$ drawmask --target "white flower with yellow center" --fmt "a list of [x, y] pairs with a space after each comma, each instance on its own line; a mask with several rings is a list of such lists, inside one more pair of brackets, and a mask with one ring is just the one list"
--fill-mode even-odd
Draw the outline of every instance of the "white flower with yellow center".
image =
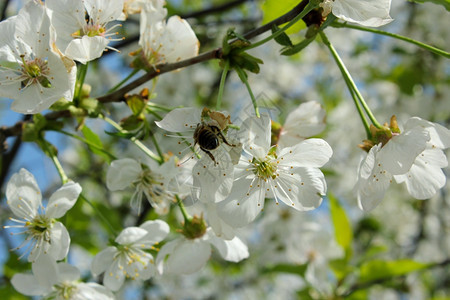
[[[119, 24], [107, 28], [108, 23], [117, 20], [121, 17], [123, 12], [124, 0], [111, 0], [107, 1], [87, 0], [46, 0], [45, 4], [50, 10], [52, 23], [56, 30], [57, 36], [56, 45], [65, 55], [84, 64], [101, 56], [105, 49], [116, 50], [108, 45], [110, 41], [123, 40], [120, 38], [111, 38], [118, 33], [113, 31]], [[90, 17], [86, 20], [86, 14]]]
[[299, 143], [294, 146], [281, 149], [270, 147], [270, 117], [263, 115], [260, 119], [251, 118], [249, 143], [244, 144], [244, 153], [235, 169], [233, 186], [230, 194], [227, 199], [219, 203], [218, 211], [221, 216], [229, 224], [235, 227], [245, 226], [255, 218], [263, 208], [265, 198], [274, 198], [277, 203], [280, 201], [299, 211], [311, 210], [319, 206], [326, 191], [326, 184], [324, 175], [318, 168], [327, 163], [332, 154], [332, 150], [328, 143], [321, 139], [309, 139]]
[[119, 290], [126, 278], [137, 280], [147, 280], [155, 274], [155, 269], [153, 256], [146, 251], [153, 249], [155, 251], [154, 245], [164, 239], [170, 231], [168, 224], [160, 220], [148, 221], [137, 227], [129, 227], [124, 229], [115, 240], [116, 245], [108, 247], [96, 255], [91, 266], [91, 270], [94, 276], [98, 275], [105, 272], [103, 281], [105, 286], [114, 291]]
[[68, 252], [70, 243], [70, 236], [65, 227], [62, 223], [55, 220], [62, 217], [75, 203], [81, 191], [81, 187], [78, 183], [70, 182], [65, 184], [52, 195], [49, 200], [46, 209], [42, 205], [42, 196], [34, 176], [25, 169], [21, 169], [19, 172], [13, 175], [7, 185], [6, 194], [7, 202], [10, 208], [17, 217], [9, 219], [19, 225], [4, 226], [4, 228], [19, 228], [23, 230], [17, 234], [22, 234], [26, 235], [25, 241], [17, 249], [21, 248], [28, 244], [28, 246], [22, 256], [29, 252], [28, 261], [35, 262], [43, 255], [46, 255], [57, 261], [65, 258]]
[[62, 97], [71, 102], [73, 97], [76, 75], [76, 67], [74, 62], [61, 55], [54, 45], [56, 36], [45, 7], [31, 0], [20, 10], [18, 15], [0, 22], [0, 96], [16, 100], [12, 104], [11, 109], [19, 113], [30, 114], [38, 113], [48, 108], [55, 102]]

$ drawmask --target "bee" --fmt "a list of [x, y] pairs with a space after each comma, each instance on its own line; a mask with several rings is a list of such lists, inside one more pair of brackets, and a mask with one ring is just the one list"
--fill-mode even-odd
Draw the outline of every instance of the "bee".
[[208, 125], [204, 123], [198, 123], [193, 136], [195, 144], [199, 145], [201, 150], [203, 151], [213, 160], [214, 164], [218, 164], [217, 163], [214, 156], [210, 151], [218, 148], [221, 141], [231, 147], [237, 146], [229, 143], [226, 139], [219, 127], [214, 125]]

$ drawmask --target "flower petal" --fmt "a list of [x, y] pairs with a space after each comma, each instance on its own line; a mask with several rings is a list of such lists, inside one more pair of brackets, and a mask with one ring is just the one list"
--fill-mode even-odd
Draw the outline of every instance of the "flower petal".
[[242, 242], [242, 240], [235, 236], [232, 240], [224, 240], [215, 236], [215, 234], [210, 231], [208, 240], [216, 247], [223, 259], [227, 261], [234, 262], [238, 262], [249, 257], [248, 248], [246, 244]]
[[171, 111], [160, 121], [155, 122], [158, 127], [167, 131], [174, 132], [179, 132], [194, 131], [199, 123], [201, 123], [201, 112], [199, 109], [191, 107], [187, 107], [185, 108], [176, 108]]
[[26, 170], [22, 168], [19, 172], [14, 174], [9, 181], [7, 185], [6, 192], [7, 202], [11, 209], [14, 214], [20, 218], [33, 218], [37, 213], [38, 209], [41, 205], [42, 196], [36, 181], [34, 177], [31, 173]]
[[364, 26], [377, 27], [390, 23], [393, 19], [389, 15], [391, 0], [335, 0], [332, 7], [332, 11], [335, 16], [349, 22], [352, 22], [360, 24]]
[[191, 274], [196, 272], [200, 270], [206, 263], [209, 259], [211, 254], [211, 247], [209, 243], [199, 239], [189, 240], [185, 239], [174, 248], [173, 251], [167, 259], [166, 264], [165, 272], [172, 274]]
[[322, 139], [311, 138], [303, 141], [292, 147], [288, 147], [281, 150], [278, 157], [283, 160], [282, 164], [291, 166], [296, 167], [320, 167], [327, 163], [331, 156], [333, 152], [331, 148], [327, 142]]
[[92, 262], [91, 267], [91, 271], [94, 276], [97, 276], [102, 273], [105, 272], [108, 267], [112, 264], [114, 257], [114, 256], [117, 252], [116, 248], [112, 246], [111, 246], [104, 249], [95, 256]]
[[38, 296], [43, 295], [49, 291], [48, 289], [40, 285], [36, 278], [36, 277], [31, 274], [27, 274], [19, 273], [13, 276], [11, 280], [11, 283], [16, 290], [20, 293], [27, 296]]
[[119, 234], [115, 240], [118, 243], [122, 245], [130, 245], [135, 243], [141, 239], [148, 234], [148, 231], [144, 229], [137, 227], [127, 227]]
[[170, 232], [170, 228], [168, 224], [165, 222], [161, 220], [156, 220], [152, 221], [147, 221], [138, 227], [147, 231], [147, 235], [144, 236], [140, 242], [144, 242], [146, 244], [150, 246], [155, 244], [161, 241], [165, 238], [166, 238], [169, 232]]
[[446, 177], [444, 173], [441, 169], [448, 165], [447, 159], [443, 151], [437, 148], [432, 148], [424, 151], [418, 156], [410, 169], [406, 174], [393, 176], [398, 183], [405, 182], [408, 191], [415, 199], [428, 199], [435, 195], [437, 191], [445, 185]]
[[49, 200], [46, 210], [45, 215], [50, 218], [59, 218], [63, 216], [69, 209], [71, 209], [77, 200], [82, 190], [81, 186], [77, 183], [73, 182], [70, 182], [65, 184], [59, 189], [54, 193], [52, 195]]
[[106, 179], [107, 188], [112, 191], [122, 190], [131, 185], [135, 181], [137, 180], [139, 176], [142, 172], [142, 168], [140, 164], [136, 160], [129, 158], [124, 158], [112, 162], [108, 169]]
[[405, 130], [411, 129], [417, 126], [420, 126], [424, 128], [429, 132], [430, 136], [430, 142], [436, 147], [441, 149], [445, 149], [450, 147], [450, 130], [439, 124], [427, 121], [422, 119], [418, 117], [412, 117], [406, 122], [405, 126]]
[[81, 39], [75, 39], [70, 42], [67, 47], [65, 51], [65, 55], [70, 58], [85, 64], [89, 61], [91, 61], [101, 56], [109, 42], [107, 38], [100, 36], [94, 36], [92, 37], [84, 35]]

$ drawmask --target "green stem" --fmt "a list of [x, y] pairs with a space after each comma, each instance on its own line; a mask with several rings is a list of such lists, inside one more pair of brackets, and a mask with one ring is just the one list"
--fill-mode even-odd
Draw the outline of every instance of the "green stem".
[[443, 56], [448, 59], [449, 57], [450, 59], [450, 53], [432, 46], [404, 36], [376, 29], [363, 27], [361, 26], [344, 23], [335, 22], [330, 25], [337, 28], [342, 27], [364, 31], [378, 34], [387, 36], [410, 43], [422, 48], [439, 55]]
[[117, 233], [113, 226], [97, 207], [90, 201], [81, 193], [79, 197], [89, 205], [90, 205], [95, 212], [102, 220], [106, 227], [110, 232], [112, 235], [116, 236], [117, 234]]
[[260, 119], [260, 115], [258, 107], [256, 102], [256, 98], [254, 96], [250, 86], [247, 79], [247, 75], [245, 73], [240, 67], [236, 65], [235, 67], [234, 67], [239, 76], [241, 80], [245, 85], [248, 91], [252, 101], [252, 103], [254, 107], [256, 116]]
[[157, 141], [153, 133], [152, 134], [151, 132], [150, 137], [161, 159], [161, 162], [160, 163], [164, 162], [164, 157], [158, 142]]
[[[319, 32], [319, 33], [324, 43], [329, 49], [334, 59], [338, 65], [345, 80], [350, 90], [352, 90], [358, 99], [374, 126], [378, 128], [383, 128], [383, 126], [378, 122], [363, 98], [351, 76], [344, 64], [339, 55], [333, 46], [328, 39], [323, 31]], [[366, 122], [363, 121], [366, 127]], [[362, 119], [362, 115], [360, 114], [360, 115]]]
[[60, 130], [55, 131], [78, 140], [103, 153], [104, 153], [110, 157], [111, 157], [111, 159], [115, 160], [118, 158], [112, 154], [101, 147], [75, 134], [61, 130]]
[[88, 68], [88, 63], [84, 64], [80, 64], [78, 68], [78, 74], [77, 79], [78, 89], [75, 91], [74, 100], [76, 103], [76, 104], [80, 102], [81, 99], [80, 99], [82, 91], [83, 86], [87, 72]]
[[318, 7], [318, 3], [315, 3], [318, 1], [310, 1], [305, 7], [300, 14], [299, 14], [294, 18], [287, 24], [269, 36], [265, 38], [246, 47], [239, 49], [238, 53], [239, 52], [243, 52], [257, 47], [277, 37], [288, 29], [308, 14], [309, 12]]
[[[149, 149], [139, 140], [135, 137], [134, 136], [130, 138], [131, 143], [132, 142], [148, 156], [152, 159], [159, 163], [163, 163], [162, 158], [155, 154]], [[129, 133], [129, 132], [125, 130], [117, 123], [108, 117], [102, 116], [103, 119], [108, 123], [118, 130], [119, 132], [124, 133]]]
[[225, 66], [224, 66], [220, 82], [216, 104], [216, 109], [217, 111], [221, 109], [221, 106], [222, 100], [225, 84], [227, 74], [229, 70], [229, 66], [230, 66], [229, 60], [225, 60]]
[[42, 143], [46, 149], [52, 161], [55, 166], [63, 184], [67, 183], [69, 180], [60, 162], [57, 157], [54, 153], [54, 151], [51, 151], [48, 147], [47, 141], [43, 140], [43, 143]]
[[179, 207], [186, 223], [191, 222], [191, 218], [192, 219], [186, 211], [184, 205], [182, 201], [179, 197], [180, 196], [176, 195], [175, 196], [177, 200], [177, 204]]
[[106, 93], [107, 94], [114, 92], [119, 88], [131, 78], [140, 71], [138, 70], [140, 69], [134, 69], [129, 75], [117, 84]]
[[156, 104], [152, 102], [148, 102], [147, 105], [150, 108], [154, 108], [161, 111], [169, 112], [173, 110], [175, 108], [180, 108], [184, 106], [170, 107], [168, 107]]

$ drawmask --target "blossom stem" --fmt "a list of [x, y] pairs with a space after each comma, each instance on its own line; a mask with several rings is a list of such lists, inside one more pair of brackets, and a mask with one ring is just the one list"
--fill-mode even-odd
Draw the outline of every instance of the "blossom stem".
[[116, 236], [117, 234], [117, 233], [113, 226], [97, 207], [81, 193], [79, 197], [81, 199], [87, 203], [89, 205], [90, 205], [95, 212], [100, 218], [106, 226], [106, 227], [110, 232], [112, 235]]
[[55, 153], [55, 151], [52, 151], [49, 147], [47, 141], [43, 140], [43, 146], [50, 157], [57, 170], [58, 173], [61, 179], [62, 184], [64, 184], [68, 182], [69, 180], [62, 166]]
[[[378, 122], [363, 98], [351, 76], [344, 64], [339, 55], [333, 46], [328, 39], [323, 31], [319, 32], [319, 33], [324, 43], [329, 49], [341, 72], [348, 86], [350, 91], [353, 91], [352, 95], [354, 93], [367, 114], [373, 125], [380, 129], [384, 127]], [[365, 126], [367, 127], [367, 122], [364, 122], [364, 118], [362, 113], [358, 108], [358, 113], [359, 112]], [[356, 100], [355, 103], [356, 105]]]
[[450, 53], [440, 49], [432, 46], [410, 38], [400, 35], [372, 28], [368, 28], [361, 26], [338, 22], [335, 22], [330, 25], [337, 28], [343, 27], [363, 31], [374, 33], [387, 36], [410, 43], [427, 50], [436, 54], [442, 56], [446, 58], [450, 58]]
[[130, 74], [117, 84], [114, 87], [107, 91], [107, 94], [114, 92], [130, 79], [136, 74], [139, 72], [139, 69], [134, 69]]
[[75, 92], [74, 99], [75, 102], [76, 100], [76, 103], [79, 103], [83, 86], [87, 72], [88, 68], [88, 63], [84, 64], [80, 64], [80, 65], [77, 78], [77, 87], [78, 87]]
[[[130, 138], [131, 143], [132, 142], [148, 156], [152, 159], [159, 163], [163, 163], [162, 158], [155, 154], [149, 149], [139, 140], [135, 137], [134, 136]], [[103, 116], [101, 116], [105, 121], [111, 125], [121, 133], [130, 133], [124, 129], [117, 123], [111, 119], [107, 117]]]
[[78, 140], [103, 153], [104, 153], [110, 157], [111, 159], [116, 160], [117, 158], [116, 156], [95, 144], [90, 141], [83, 138], [75, 134], [61, 130], [59, 130], [55, 131]]
[[309, 1], [309, 2], [300, 13], [287, 24], [269, 36], [265, 38], [246, 47], [239, 49], [238, 53], [239, 52], [241, 52], [249, 50], [257, 47], [277, 37], [288, 29], [308, 14], [309, 12], [318, 7], [318, 2], [313, 0], [314, 1]]
[[179, 197], [180, 196], [176, 195], [175, 196], [177, 200], [177, 205], [178, 205], [186, 223], [187, 223], [191, 222], [191, 218], [192, 219], [186, 211], [184, 205], [182, 201]]
[[238, 74], [241, 80], [245, 85], [248, 91], [252, 101], [252, 103], [254, 107], [255, 113], [258, 118], [260, 118], [260, 115], [258, 107], [256, 102], [256, 98], [255, 98], [247, 79], [247, 75], [239, 66], [235, 66], [234, 68]]
[[164, 161], [164, 157], [161, 149], [158, 142], [155, 137], [153, 133], [152, 134], [151, 132], [150, 137], [157, 151], [159, 156], [160, 156], [160, 162], [158, 163], [162, 164]]
[[222, 99], [223, 95], [226, 78], [229, 70], [229, 66], [230, 66], [229, 60], [225, 60], [225, 64], [223, 70], [220, 82], [218, 93], [216, 104], [216, 110], [220, 110], [221, 108]]

